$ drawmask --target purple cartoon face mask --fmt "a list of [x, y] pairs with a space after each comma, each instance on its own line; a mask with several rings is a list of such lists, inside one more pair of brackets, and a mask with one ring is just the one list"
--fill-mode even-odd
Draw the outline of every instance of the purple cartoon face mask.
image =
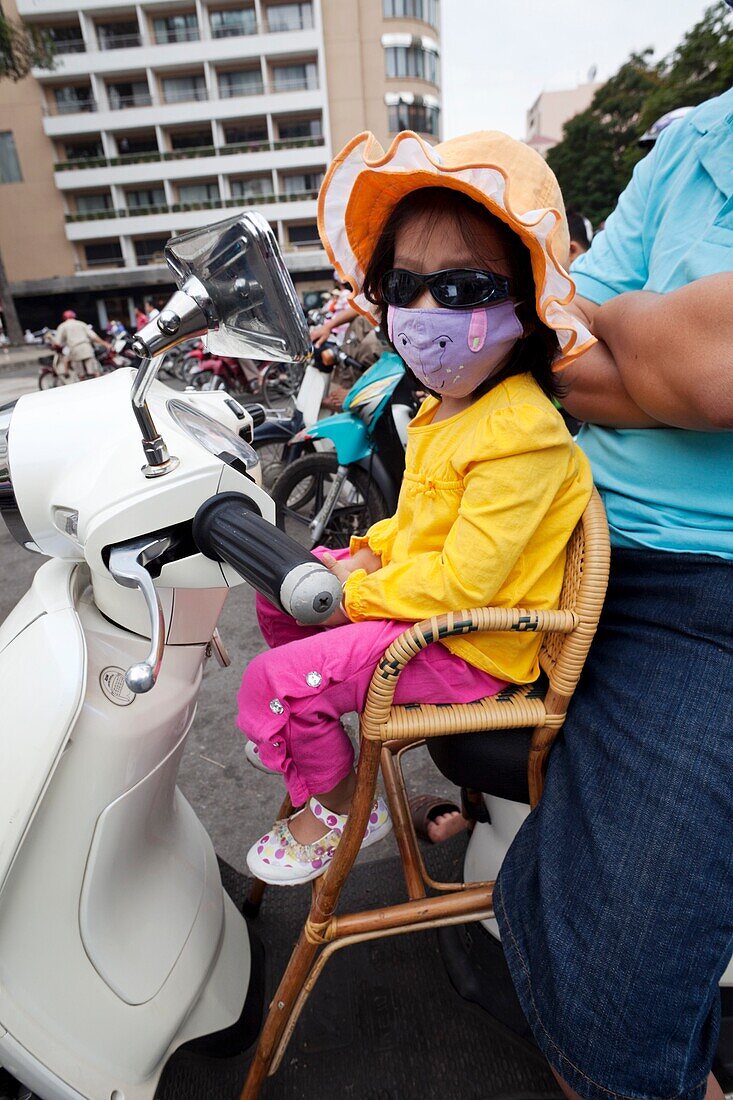
[[436, 393], [457, 398], [467, 396], [496, 371], [523, 332], [514, 302], [505, 301], [496, 305], [468, 310], [459, 310], [443, 308], [417, 309], [388, 306], [388, 331], [395, 348], [420, 381]]

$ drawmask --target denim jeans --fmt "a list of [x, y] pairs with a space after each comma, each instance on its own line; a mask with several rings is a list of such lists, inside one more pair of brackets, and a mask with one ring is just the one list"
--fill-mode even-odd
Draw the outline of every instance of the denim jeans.
[[584, 1100], [624, 1097], [647, 1100], [702, 1100], [717, 1042], [720, 1010], [717, 984], [733, 953], [733, 562], [705, 555], [615, 550], [607, 599], [599, 629], [562, 733], [551, 755], [543, 798], [518, 834], [500, 872], [495, 905], [504, 947], [517, 991], [538, 1044], [556, 1070]]

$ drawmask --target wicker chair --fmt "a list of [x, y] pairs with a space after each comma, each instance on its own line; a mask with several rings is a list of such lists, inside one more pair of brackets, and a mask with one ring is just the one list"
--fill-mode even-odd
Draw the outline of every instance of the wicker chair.
[[[465, 732], [533, 728], [527, 767], [530, 804], [535, 807], [541, 795], [547, 758], [564, 719], [597, 626], [606, 589], [609, 566], [609, 542], [603, 507], [596, 490], [570, 540], [559, 609], [545, 611], [481, 608], [439, 616], [411, 626], [388, 647], [373, 674], [361, 720], [361, 741], [356, 790], [346, 829], [326, 874], [313, 883], [310, 911], [272, 1003], [240, 1100], [257, 1100], [266, 1077], [275, 1073], [302, 1009], [328, 959], [338, 949], [362, 941], [424, 929], [492, 918], [493, 883], [439, 883], [429, 876], [420, 853], [410, 815], [400, 762], [401, 754], [431, 738]], [[520, 686], [471, 704], [402, 706], [392, 704], [398, 677], [409, 660], [430, 644], [453, 634], [504, 630], [544, 632], [540, 662], [549, 684], [543, 698], [534, 685]], [[335, 915], [340, 893], [358, 853], [375, 793], [380, 763], [402, 863], [408, 898], [406, 902], [351, 914]], [[251, 899], [255, 910], [262, 897], [262, 884], [256, 883]], [[281, 817], [293, 809], [286, 799]]]

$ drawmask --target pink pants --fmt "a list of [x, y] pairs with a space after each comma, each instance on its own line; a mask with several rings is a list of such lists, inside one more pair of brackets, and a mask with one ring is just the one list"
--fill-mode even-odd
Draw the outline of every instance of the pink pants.
[[[262, 763], [281, 772], [294, 805], [303, 804], [310, 796], [328, 793], [353, 768], [353, 747], [338, 718], [352, 711], [361, 711], [374, 668], [387, 646], [411, 624], [386, 620], [359, 622], [331, 628], [301, 626], [258, 594], [256, 603], [259, 625], [270, 650], [256, 656], [246, 668], [238, 696], [238, 726], [258, 747]], [[409, 662], [396, 684], [395, 703], [464, 703], [498, 693], [506, 683], [478, 669], [437, 643], [428, 647]], [[349, 553], [336, 551], [339, 558]]]

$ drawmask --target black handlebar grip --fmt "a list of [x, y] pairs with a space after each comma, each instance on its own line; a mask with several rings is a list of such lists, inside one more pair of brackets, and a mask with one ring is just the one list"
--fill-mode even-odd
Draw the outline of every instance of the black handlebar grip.
[[257, 403], [249, 403], [244, 405], [245, 409], [251, 417], [253, 430], [265, 422], [266, 418], [266, 411], [262, 405]]
[[210, 498], [199, 507], [193, 522], [193, 539], [199, 550], [206, 556], [214, 560], [227, 563], [261, 594], [302, 623], [316, 625], [326, 620], [339, 605], [341, 594], [341, 585], [335, 576], [314, 556], [293, 539], [262, 517], [253, 501], [240, 493], [223, 493]]

